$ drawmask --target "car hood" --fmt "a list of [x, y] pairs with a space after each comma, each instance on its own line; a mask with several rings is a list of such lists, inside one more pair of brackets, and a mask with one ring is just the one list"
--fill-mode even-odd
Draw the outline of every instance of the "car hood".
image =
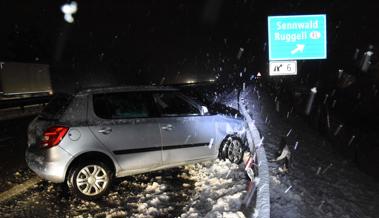
[[236, 118], [242, 119], [244, 118], [242, 114], [236, 109], [219, 103], [215, 103], [208, 106], [208, 109], [211, 114], [219, 114]]

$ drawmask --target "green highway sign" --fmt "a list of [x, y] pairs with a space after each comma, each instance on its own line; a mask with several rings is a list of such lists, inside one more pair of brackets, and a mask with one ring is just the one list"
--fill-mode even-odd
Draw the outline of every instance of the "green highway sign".
[[306, 15], [284, 16], [268, 16], [268, 28], [269, 60], [293, 60], [316, 59], [327, 59], [327, 44], [326, 17], [325, 13], [320, 15]]

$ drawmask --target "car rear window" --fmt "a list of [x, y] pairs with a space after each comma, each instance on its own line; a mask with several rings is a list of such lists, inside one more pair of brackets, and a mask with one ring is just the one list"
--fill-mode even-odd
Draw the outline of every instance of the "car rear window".
[[48, 104], [42, 111], [40, 115], [41, 118], [50, 119], [59, 119], [68, 106], [71, 102], [73, 98], [73, 96], [68, 94], [57, 94], [52, 98]]
[[152, 98], [151, 93], [145, 92], [124, 92], [120, 93], [116, 93], [96, 94], [93, 97], [94, 113], [99, 117], [105, 119], [121, 119], [140, 118], [144, 118], [153, 117], [155, 113], [152, 107]]

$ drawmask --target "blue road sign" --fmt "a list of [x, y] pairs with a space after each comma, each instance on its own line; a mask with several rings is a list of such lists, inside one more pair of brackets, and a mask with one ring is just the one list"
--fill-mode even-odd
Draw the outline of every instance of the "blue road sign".
[[314, 59], [326, 59], [327, 55], [326, 42], [327, 38], [326, 33], [326, 15], [307, 15], [285, 16], [268, 16], [268, 31], [269, 53], [269, 60], [291, 60]]

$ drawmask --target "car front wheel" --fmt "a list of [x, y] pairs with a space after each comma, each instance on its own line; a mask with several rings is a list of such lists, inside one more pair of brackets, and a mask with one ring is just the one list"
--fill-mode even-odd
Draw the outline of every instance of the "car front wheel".
[[231, 143], [228, 148], [228, 159], [233, 163], [234, 163], [238, 164], [242, 162], [243, 156], [245, 150], [243, 146], [243, 144], [239, 138], [233, 138]]
[[74, 194], [83, 199], [90, 200], [94, 200], [99, 198], [107, 193], [111, 184], [112, 180], [112, 173], [108, 166], [102, 162], [92, 163], [85, 163], [79, 164], [71, 170], [69, 177], [69, 185]]

